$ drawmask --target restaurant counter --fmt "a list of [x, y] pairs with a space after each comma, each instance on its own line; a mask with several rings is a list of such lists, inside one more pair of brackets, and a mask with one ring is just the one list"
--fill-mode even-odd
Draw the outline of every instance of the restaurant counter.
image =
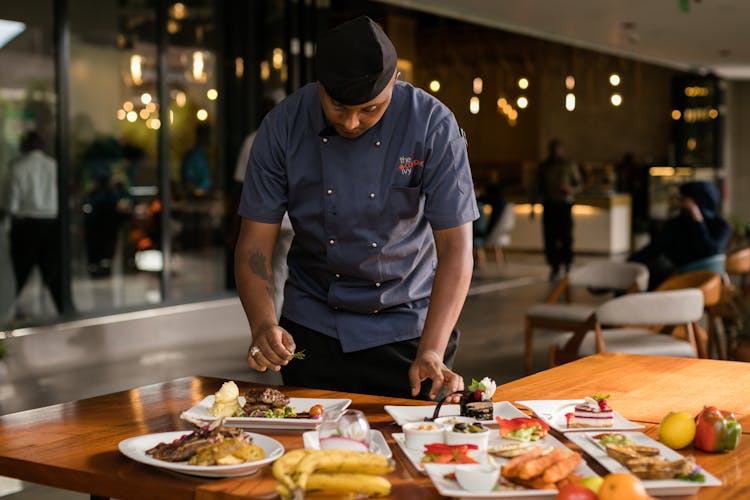
[[[575, 197], [573, 209], [574, 233], [574, 252], [592, 253], [613, 255], [629, 253], [631, 246], [631, 195], [627, 193], [614, 193], [610, 194], [582, 194]], [[532, 207], [526, 196], [509, 196], [506, 201], [515, 203], [516, 221], [508, 248], [513, 250], [536, 251], [543, 251], [542, 205], [537, 203], [534, 207], [535, 218], [530, 217]]]

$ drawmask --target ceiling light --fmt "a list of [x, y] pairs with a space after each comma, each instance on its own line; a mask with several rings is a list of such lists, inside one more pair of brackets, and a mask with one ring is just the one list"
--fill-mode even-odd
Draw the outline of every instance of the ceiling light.
[[27, 25], [21, 22], [0, 19], [0, 49], [24, 31]]
[[621, 79], [618, 73], [612, 73], [609, 77], [609, 83], [613, 86], [617, 86], [621, 83]]
[[523, 77], [519, 79], [517, 83], [519, 88], [522, 89], [527, 89], [529, 85], [529, 81], [527, 78]]
[[437, 80], [433, 80], [429, 83], [429, 87], [432, 92], [437, 92], [440, 90], [441, 86], [439, 81]]
[[475, 96], [472, 96], [470, 100], [469, 109], [471, 114], [478, 114], [480, 106], [479, 98]]
[[671, 118], [676, 121], [677, 120], [678, 120], [681, 118], [682, 114], [680, 110], [674, 109], [676, 110], [672, 110], [671, 114]]
[[517, 99], [516, 103], [519, 108], [524, 109], [528, 106], [529, 103], [527, 98], [525, 96], [521, 96]]
[[474, 78], [472, 83], [473, 91], [477, 95], [482, 93], [483, 87], [483, 82], [481, 78], [479, 77], [475, 77], [477, 78]]
[[565, 85], [566, 89], [571, 90], [573, 90], [575, 86], [575, 79], [572, 75], [568, 75], [565, 79]]
[[565, 99], [565, 106], [566, 110], [571, 111], [575, 110], [576, 104], [576, 99], [575, 94], [571, 93], [567, 93]]
[[616, 107], [620, 106], [622, 103], [622, 97], [619, 93], [614, 93], [613, 95], [612, 93], [610, 100], [612, 105]]

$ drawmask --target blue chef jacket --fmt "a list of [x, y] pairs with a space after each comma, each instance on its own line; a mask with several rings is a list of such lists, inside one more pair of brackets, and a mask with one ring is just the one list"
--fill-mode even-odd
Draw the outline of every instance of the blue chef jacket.
[[452, 113], [431, 95], [404, 82], [397, 82], [389, 106], [379, 122], [355, 140], [340, 137], [329, 127], [321, 108], [317, 83], [308, 84], [274, 108], [263, 120], [252, 149], [239, 209], [240, 216], [263, 223], [280, 223], [285, 212], [289, 213], [295, 234], [288, 256], [289, 275], [285, 288], [282, 315], [294, 322], [339, 340], [345, 353], [421, 336], [424, 325], [437, 261], [432, 231], [459, 226], [478, 217], [465, 140]]

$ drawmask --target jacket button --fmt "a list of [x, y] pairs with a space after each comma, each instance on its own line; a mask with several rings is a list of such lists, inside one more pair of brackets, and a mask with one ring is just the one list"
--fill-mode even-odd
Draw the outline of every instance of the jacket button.
[[382, 141], [378, 140], [374, 143], [376, 147], [380, 147], [381, 146], [381, 142]]
[[331, 246], [335, 245], [335, 241], [334, 239], [330, 239], [329, 241], [329, 245]]
[[327, 144], [329, 140], [328, 137], [323, 137], [322, 139], [322, 143], [325, 144]]
[[376, 309], [372, 311], [372, 314], [377, 314], [380, 312], [378, 311], [380, 310]]
[[338, 280], [340, 277], [341, 277], [339, 273], [336, 273], [335, 276]]
[[375, 199], [376, 195], [374, 192], [372, 192], [369, 194], [369, 198], [371, 199]]
[[327, 195], [332, 195], [334, 191], [335, 190], [329, 188], [328, 190], [327, 188], [327, 192], [326, 190]]
[[375, 285], [377, 288], [381, 287], [381, 283], [380, 282], [376, 282]]
[[378, 246], [377, 242], [372, 242], [370, 246], [373, 248], [377, 248]]

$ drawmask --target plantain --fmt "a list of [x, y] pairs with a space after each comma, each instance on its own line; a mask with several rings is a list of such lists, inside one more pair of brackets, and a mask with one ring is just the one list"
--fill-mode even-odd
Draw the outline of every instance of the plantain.
[[317, 450], [304, 456], [296, 466], [296, 484], [303, 490], [307, 490], [307, 481], [310, 475], [314, 473], [349, 473], [369, 475], [377, 475], [386, 474], [394, 470], [394, 461], [382, 455], [373, 453], [367, 453], [345, 450]]
[[289, 493], [294, 489], [296, 485], [293, 479], [292, 475], [300, 462], [307, 454], [312, 452], [312, 450], [302, 449], [296, 449], [287, 452], [281, 457], [275, 461], [272, 467], [272, 472], [274, 476]]
[[391, 489], [391, 484], [387, 479], [381, 476], [355, 473], [314, 473], [309, 476], [307, 480], [306, 491], [315, 491], [320, 490], [341, 493], [351, 493], [362, 494], [373, 497], [380, 497], [389, 496]]

